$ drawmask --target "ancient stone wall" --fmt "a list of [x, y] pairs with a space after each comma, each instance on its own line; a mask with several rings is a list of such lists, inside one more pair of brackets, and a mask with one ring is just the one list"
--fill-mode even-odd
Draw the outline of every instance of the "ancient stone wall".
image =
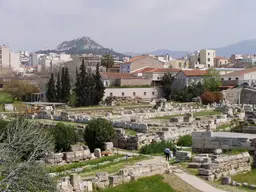
[[239, 102], [240, 95], [242, 90], [242, 88], [233, 88], [235, 89], [230, 89], [222, 91], [223, 97], [228, 104], [238, 104]]
[[136, 180], [139, 178], [148, 176], [152, 176], [157, 174], [161, 174], [168, 173], [172, 170], [168, 162], [164, 162], [160, 163], [159, 162], [155, 164], [144, 165], [140, 165], [140, 164], [129, 167], [128, 168], [120, 169], [119, 172], [113, 175], [110, 175], [106, 172], [101, 173], [97, 173], [95, 177], [89, 181], [81, 178], [77, 175], [73, 175], [63, 178], [58, 184], [58, 188], [60, 192], [82, 192], [93, 191], [93, 189], [104, 189], [109, 187], [113, 187], [121, 184]]
[[251, 163], [250, 156], [248, 152], [245, 152], [240, 154], [234, 155], [224, 155], [217, 158], [211, 162], [207, 163], [203, 163], [199, 169], [198, 170], [199, 172], [199, 176], [211, 181], [220, 179], [224, 176], [230, 175], [234, 175], [240, 173], [246, 172], [251, 170]]
[[201, 153], [205, 153], [212, 152], [216, 149], [228, 150], [237, 149], [243, 149], [254, 150], [255, 148], [252, 143], [252, 139], [256, 137], [256, 135], [245, 134], [235, 133], [219, 132], [221, 133], [215, 132], [207, 131], [205, 132], [193, 132], [192, 135], [192, 151], [194, 152]]

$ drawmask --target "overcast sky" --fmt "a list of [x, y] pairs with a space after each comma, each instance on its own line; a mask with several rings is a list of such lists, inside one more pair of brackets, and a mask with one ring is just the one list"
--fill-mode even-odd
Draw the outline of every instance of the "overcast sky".
[[243, 40], [256, 38], [256, 26], [255, 22], [256, 14], [256, 0], [0, 0], [0, 43], [6, 43], [14, 50], [26, 49], [32, 52], [45, 47], [50, 48], [54, 48], [63, 41], [85, 36], [90, 37], [104, 47], [112, 48], [117, 51], [122, 52], [132, 51], [137, 52], [152, 51], [159, 48], [166, 48], [174, 50], [185, 50], [192, 51], [200, 48], [219, 47], [234, 43]]

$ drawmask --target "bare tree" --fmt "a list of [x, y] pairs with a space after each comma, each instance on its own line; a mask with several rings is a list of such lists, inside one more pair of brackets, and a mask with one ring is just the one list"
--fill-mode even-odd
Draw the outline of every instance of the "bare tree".
[[44, 166], [37, 163], [37, 160], [44, 156], [46, 154], [53, 151], [54, 147], [52, 137], [35, 122], [31, 122], [22, 118], [18, 118], [10, 122], [1, 134], [0, 137], [0, 176], [1, 174], [0, 183], [0, 191], [8, 192], [11, 191], [18, 191], [23, 192], [28, 191], [46, 191], [53, 192], [56, 188], [56, 184], [52, 180], [47, 174]]

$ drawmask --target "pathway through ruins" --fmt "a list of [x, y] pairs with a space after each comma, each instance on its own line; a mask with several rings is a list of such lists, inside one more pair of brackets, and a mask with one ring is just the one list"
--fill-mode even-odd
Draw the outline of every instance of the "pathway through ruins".
[[227, 192], [219, 189], [218, 189], [207, 183], [201, 179], [193, 175], [191, 175], [187, 173], [183, 172], [184, 173], [175, 173], [175, 175], [176, 175], [185, 182], [193, 187], [198, 190], [204, 192]]

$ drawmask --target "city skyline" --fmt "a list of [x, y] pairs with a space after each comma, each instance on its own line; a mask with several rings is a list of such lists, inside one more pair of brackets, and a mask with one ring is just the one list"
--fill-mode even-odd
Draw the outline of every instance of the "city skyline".
[[47, 0], [41, 1], [25, 0], [21, 1], [9, 0], [0, 0], [0, 23], [3, 27], [1, 32], [0, 43], [8, 44], [12, 49], [17, 50], [25, 49], [29, 51], [35, 51], [46, 47], [50, 49], [54, 48], [63, 41], [86, 36], [91, 38], [103, 46], [108, 48], [112, 48], [119, 52], [143, 52], [152, 51], [161, 48], [166, 48], [174, 50], [191, 51], [203, 48], [212, 48], [224, 46], [248, 39], [255, 39], [254, 33], [253, 19], [256, 15], [253, 8], [256, 3], [252, 0], [238, 1], [240, 0], [185, 0], [181, 1], [175, 0], [142, 0], [138, 1], [134, 0], [125, 1], [111, 0], [107, 2], [102, 0], [76, 0], [72, 1], [66, 0], [57, 0], [53, 1]]

